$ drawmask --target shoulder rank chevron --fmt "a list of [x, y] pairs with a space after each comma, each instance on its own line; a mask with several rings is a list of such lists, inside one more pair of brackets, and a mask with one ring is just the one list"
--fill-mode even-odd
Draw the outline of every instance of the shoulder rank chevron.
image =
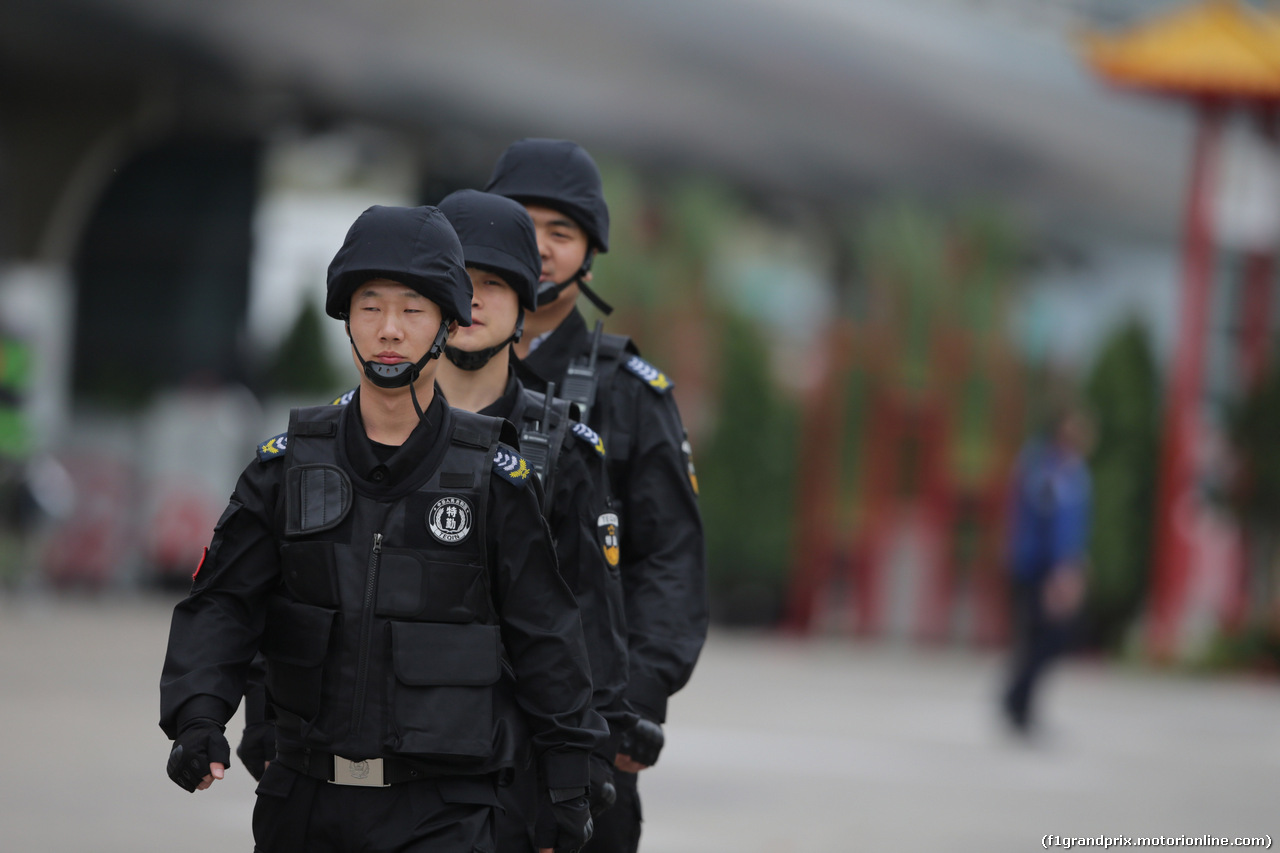
[[350, 403], [354, 396], [357, 389], [353, 388], [332, 401], [329, 405], [340, 406], [344, 406]]
[[499, 443], [493, 461], [494, 472], [500, 478], [522, 487], [527, 481], [532, 471], [525, 459], [512, 449], [505, 445]]
[[674, 384], [658, 369], [638, 356], [632, 355], [624, 364], [625, 368], [643, 381], [653, 390], [657, 393], [666, 393]]
[[257, 450], [257, 455], [260, 462], [264, 462], [274, 458], [278, 458], [283, 456], [287, 447], [287, 439], [288, 433], [286, 432], [275, 436], [258, 445]]
[[572, 430], [573, 434], [594, 448], [601, 456], [605, 456], [605, 450], [602, 439], [599, 434], [583, 423], [575, 421], [572, 425]]

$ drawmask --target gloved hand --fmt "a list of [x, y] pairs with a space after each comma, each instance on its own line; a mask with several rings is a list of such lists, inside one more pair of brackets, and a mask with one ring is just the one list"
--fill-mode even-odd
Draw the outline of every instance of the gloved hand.
[[654, 766], [665, 742], [665, 738], [661, 724], [640, 717], [634, 726], [622, 734], [617, 752], [630, 757], [634, 761], [642, 765]]
[[583, 787], [582, 788], [552, 789], [543, 793], [534, 831], [535, 846], [540, 849], [551, 848], [558, 853], [576, 853], [590, 840], [594, 829], [586, 791]]
[[241, 741], [236, 750], [236, 754], [255, 780], [260, 780], [265, 770], [266, 763], [275, 759], [276, 752], [275, 727], [273, 723], [263, 721], [246, 725]]
[[211, 773], [210, 764], [214, 762], [230, 767], [230, 746], [223, 733], [225, 728], [212, 719], [204, 718], [194, 718], [185, 724], [176, 737], [167, 764], [167, 773], [174, 782], [189, 792], [194, 792], [205, 776]]
[[592, 817], [597, 816], [616, 803], [617, 795], [616, 788], [614, 784], [613, 768], [611, 764], [603, 758], [593, 753], [590, 758], [590, 784], [588, 795], [590, 810]]

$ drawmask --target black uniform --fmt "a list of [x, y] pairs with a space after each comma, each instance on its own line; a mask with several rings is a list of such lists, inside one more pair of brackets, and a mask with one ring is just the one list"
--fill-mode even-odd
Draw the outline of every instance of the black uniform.
[[[555, 401], [548, 424], [538, 424], [552, 441], [544, 512], [551, 529], [562, 574], [579, 603], [593, 679], [592, 705], [616, 731], [628, 726], [636, 719], [623, 698], [627, 673], [626, 629], [621, 581], [618, 568], [617, 520], [607, 491], [606, 450], [600, 437], [586, 426], [572, 421], [562, 401]], [[513, 784], [500, 792], [506, 814], [499, 819], [500, 849], [506, 853], [533, 847], [525, 829], [532, 815], [530, 797], [537, 792], [532, 774], [518, 775]], [[545, 395], [525, 389], [511, 370], [503, 395], [480, 413], [509, 420], [523, 437], [544, 414]], [[611, 738], [602, 738], [596, 747], [597, 759], [605, 768], [612, 765], [614, 745]]]
[[[668, 697], [684, 686], [692, 672], [706, 636], [708, 620], [704, 542], [696, 495], [696, 481], [685, 434], [667, 377], [642, 360], [630, 340], [607, 334], [598, 352], [596, 397], [587, 422], [604, 437], [612, 492], [621, 521], [621, 569], [628, 633], [629, 672], [626, 699], [639, 715], [659, 723], [665, 721]], [[518, 375], [528, 386], [541, 390], [551, 381], [563, 387], [568, 368], [573, 361], [585, 362], [591, 350], [591, 336], [580, 313], [576, 309], [517, 366]], [[589, 850], [635, 850], [638, 845], [640, 813], [634, 774], [618, 773], [618, 804], [600, 816]]]
[[[543, 513], [549, 524], [561, 574], [578, 600], [592, 673], [593, 695], [591, 705], [610, 725], [611, 730], [623, 730], [637, 718], [624, 698], [627, 676], [627, 636], [620, 571], [619, 521], [609, 487], [604, 440], [573, 414], [565, 411], [566, 401], [555, 399], [549, 425], [538, 425], [551, 440], [554, 453], [548, 461], [550, 477], [541, 478], [544, 489]], [[525, 387], [512, 367], [502, 396], [479, 414], [508, 421], [521, 436], [541, 420], [546, 396]], [[354, 397], [355, 389], [333, 400], [332, 405], [348, 405]], [[252, 683], [246, 701], [253, 698]], [[607, 742], [601, 749], [615, 746]]]
[[[375, 445], [365, 435], [357, 405], [295, 410], [288, 435], [267, 442], [241, 477], [194, 580], [192, 592], [175, 610], [161, 685], [161, 726], [171, 738], [198, 717], [224, 724], [240, 700], [250, 662], [260, 647], [267, 661], [267, 688], [276, 716], [278, 755], [260, 783], [254, 826], [259, 850], [344, 849], [344, 833], [379, 850], [489, 849], [497, 776], [521, 762], [519, 746], [531, 741], [547, 787], [570, 789], [588, 785], [587, 755], [604, 727], [590, 709], [591, 683], [578, 610], [558, 571], [533, 480], [522, 457], [497, 442], [504, 425], [497, 420], [450, 409], [438, 391], [411, 437], [400, 448]], [[391, 787], [374, 789], [325, 784], [336, 776], [359, 779], [380, 768]]]
[[[613, 500], [609, 494], [606, 469], [607, 451], [602, 439], [584, 424], [562, 423], [553, 407], [551, 436], [562, 435], [544, 508], [555, 546], [561, 573], [579, 602], [594, 686], [592, 705], [611, 725], [624, 726], [635, 720], [623, 697], [627, 679], [627, 636], [619, 562], [620, 554]], [[542, 416], [544, 395], [525, 388], [512, 369], [503, 396], [480, 412], [486, 416], [504, 418], [522, 432]]]

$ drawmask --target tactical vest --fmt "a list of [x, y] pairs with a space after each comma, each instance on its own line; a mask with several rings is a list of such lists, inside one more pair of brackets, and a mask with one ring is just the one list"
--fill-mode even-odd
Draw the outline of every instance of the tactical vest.
[[341, 466], [338, 444], [342, 406], [296, 409], [291, 413], [278, 522], [284, 531], [281, 547], [282, 583], [270, 600], [262, 650], [267, 662], [267, 686], [276, 714], [281, 746], [327, 751], [354, 759], [399, 755], [422, 759], [441, 768], [491, 769], [511, 761], [500, 680], [506, 667], [491, 591], [485, 528], [490, 475], [503, 421], [455, 410], [449, 448], [436, 471], [392, 495], [366, 495]]

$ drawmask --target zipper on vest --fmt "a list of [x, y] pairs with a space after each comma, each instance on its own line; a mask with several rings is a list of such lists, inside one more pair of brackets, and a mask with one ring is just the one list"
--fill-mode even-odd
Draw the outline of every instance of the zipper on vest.
[[366, 579], [366, 586], [361, 618], [361, 632], [352, 719], [352, 735], [358, 737], [363, 715], [368, 675], [368, 662], [372, 643], [373, 615], [383, 534], [375, 533], [373, 539], [373, 548], [370, 557]]

